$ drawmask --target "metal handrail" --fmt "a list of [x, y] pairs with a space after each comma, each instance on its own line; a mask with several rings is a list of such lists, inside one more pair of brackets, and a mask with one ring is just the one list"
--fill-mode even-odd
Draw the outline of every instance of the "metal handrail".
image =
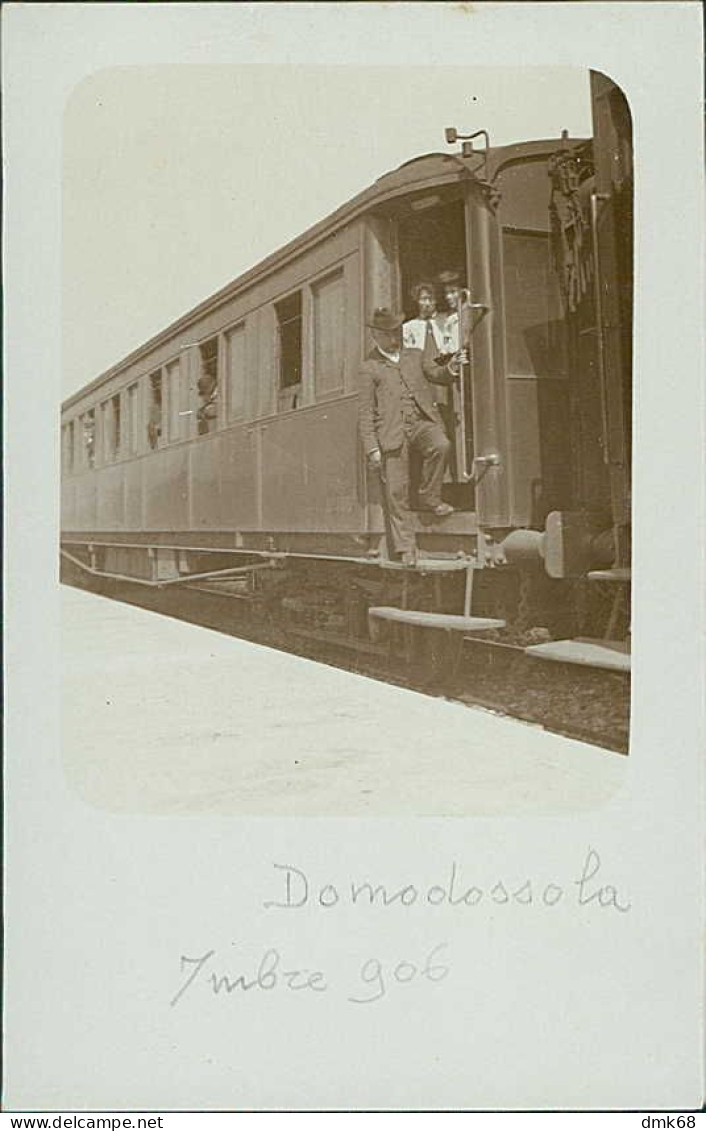
[[[463, 482], [468, 482], [471, 478], [468, 468], [467, 457], [466, 414], [465, 381], [465, 362], [459, 361], [459, 390], [460, 414], [461, 462], [461, 478]], [[465, 345], [462, 338], [462, 306], [463, 292], [459, 292], [457, 300], [458, 335], [458, 344], [463, 352]], [[470, 335], [468, 359], [469, 372], [471, 368]]]
[[[462, 338], [463, 322], [462, 324], [463, 292], [461, 290], [457, 302], [457, 309], [459, 340], [458, 344], [462, 352], [467, 353], [468, 361], [459, 360], [459, 395], [461, 450], [461, 471], [460, 476], [463, 482], [469, 482], [475, 479], [475, 458], [469, 470], [466, 425], [465, 367], [467, 363], [469, 372], [469, 390], [472, 399], [474, 378], [473, 369], [473, 357], [472, 336], [480, 322], [480, 319], [469, 327], [469, 340], [467, 348]], [[481, 317], [489, 312], [490, 308], [486, 303], [472, 303], [468, 301], [467, 309], [481, 311]], [[469, 292], [465, 292], [470, 298]]]

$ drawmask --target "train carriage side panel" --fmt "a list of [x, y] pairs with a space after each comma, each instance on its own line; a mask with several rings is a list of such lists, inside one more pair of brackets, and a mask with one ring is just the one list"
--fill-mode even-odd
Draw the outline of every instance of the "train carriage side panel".
[[257, 424], [260, 447], [262, 522], [263, 530], [324, 533], [361, 532], [365, 529], [365, 510], [360, 485], [357, 415], [357, 377], [360, 364], [361, 290], [361, 256], [358, 249], [359, 225], [354, 225], [348, 233], [350, 251], [342, 259], [332, 260], [329, 248], [310, 258], [308, 279], [303, 281], [303, 333], [301, 397], [302, 405]]
[[60, 527], [62, 531], [76, 528], [77, 484], [77, 478], [70, 473], [69, 467], [62, 469], [60, 500]]
[[[198, 321], [145, 357], [112, 376], [92, 397], [102, 405], [123, 394], [127, 383], [139, 380], [144, 388], [148, 373], [176, 355], [181, 361], [181, 401], [172, 409], [180, 431], [156, 450], [148, 450], [141, 425], [136, 454], [121, 446], [108, 460], [104, 459], [105, 442], [99, 446], [96, 468], [70, 478], [78, 505], [63, 508], [63, 530], [140, 533], [194, 530], [363, 530], [365, 525], [357, 453], [349, 450], [357, 436], [356, 411], [349, 394], [360, 363], [360, 288], [357, 226], [351, 225], [266, 278], [245, 295], [237, 295], [222, 307], [205, 311]], [[195, 435], [200, 343], [221, 334], [241, 317], [248, 330], [247, 375], [244, 418], [241, 426], [232, 426], [225, 413], [222, 387], [219, 412], [220, 431], [204, 436]], [[275, 348], [277, 328], [273, 305], [281, 291], [299, 287], [306, 295], [303, 377], [299, 408], [282, 414], [278, 395]], [[325, 287], [328, 274], [341, 281], [346, 307], [340, 311], [329, 354], [339, 361], [340, 373], [326, 373], [327, 354], [315, 362], [312, 337], [316, 287]], [[262, 417], [269, 414], [277, 451], [265, 450]], [[282, 456], [283, 449], [300, 450], [296, 470]], [[335, 406], [341, 397], [348, 398], [343, 411]], [[219, 380], [223, 385], [226, 375], [222, 364]], [[263, 499], [268, 499], [268, 513], [263, 514]], [[287, 464], [283, 494], [282, 467]]]
[[[345, 396], [359, 359], [359, 265], [357, 227], [349, 226], [260, 284], [252, 298], [260, 301], [256, 342], [255, 392], [250, 403], [257, 405], [257, 419], [250, 422], [248, 443], [251, 454], [248, 475], [254, 487], [254, 507], [250, 506], [250, 517], [262, 531], [361, 530], [365, 522], [358, 496], [358, 478], [355, 458], [351, 459], [345, 430], [350, 429], [354, 440], [357, 432], [351, 409], [344, 410], [345, 426], [336, 430], [341, 413], [337, 403]], [[282, 386], [278, 344], [277, 306], [294, 294], [300, 296], [301, 339], [300, 378], [295, 387]], [[222, 434], [220, 471], [222, 518], [229, 526], [233, 518], [227, 493], [232, 489], [234, 464], [241, 459], [233, 450], [234, 436], [227, 432]], [[320, 301], [330, 303], [330, 319], [321, 327], [317, 322]]]
[[221, 458], [223, 434], [217, 433], [201, 437], [191, 442], [188, 451], [189, 502], [189, 527], [193, 530], [217, 530], [222, 527], [221, 510]]
[[79, 531], [90, 531], [98, 528], [98, 500], [97, 479], [95, 473], [91, 471], [85, 471], [77, 476], [75, 482], [75, 509], [74, 513], [75, 529]]
[[497, 277], [499, 253], [497, 218], [487, 195], [474, 190], [467, 198], [467, 228], [468, 274], [473, 302], [485, 305], [487, 312], [474, 314], [469, 356], [469, 365], [472, 393], [473, 447], [473, 470], [476, 476], [475, 505], [479, 523], [488, 528], [507, 526], [509, 518], [508, 477], [508, 454], [505, 424], [505, 389], [503, 355], [503, 305]]
[[259, 500], [259, 439], [257, 426], [253, 424], [243, 424], [226, 430], [220, 437], [221, 524], [224, 529], [251, 531], [260, 529], [262, 524]]
[[124, 525], [127, 530], [138, 530], [142, 528], [144, 521], [144, 501], [145, 495], [143, 481], [143, 476], [145, 469], [145, 460], [134, 459], [124, 464]]
[[324, 406], [314, 406], [272, 419], [260, 425], [262, 449], [263, 483], [263, 528], [268, 531], [317, 532], [356, 532], [364, 530], [364, 512], [358, 497], [357, 462], [358, 458], [357, 397], [349, 396], [331, 402]]
[[126, 463], [107, 464], [96, 472], [97, 510], [96, 529], [102, 531], [122, 531], [126, 530], [125, 517], [125, 489]]
[[144, 520], [141, 530], [154, 531], [181, 531], [189, 529], [189, 492], [190, 478], [188, 472], [188, 445], [182, 444], [172, 447], [167, 447], [145, 458], [144, 478], [145, 488]]

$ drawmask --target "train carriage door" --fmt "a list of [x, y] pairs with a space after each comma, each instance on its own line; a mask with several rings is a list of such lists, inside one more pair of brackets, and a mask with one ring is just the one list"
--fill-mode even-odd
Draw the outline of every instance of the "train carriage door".
[[590, 200], [597, 330], [597, 357], [601, 395], [603, 460], [609, 471], [612, 516], [619, 559], [624, 559], [628, 551], [625, 544], [630, 520], [630, 464], [631, 458], [633, 211], [632, 130], [630, 111], [624, 95], [610, 79], [598, 72], [591, 72], [591, 93], [594, 123], [595, 188]]
[[467, 270], [471, 304], [468, 343], [468, 361], [463, 378], [466, 383], [464, 399], [470, 406], [467, 411], [468, 425], [465, 459], [467, 473], [474, 479], [475, 509], [480, 524], [486, 527], [502, 527], [508, 524], [507, 455], [504, 376], [503, 305], [500, 281], [500, 237], [495, 198], [479, 183], [468, 187], [465, 203]]
[[[433, 320], [439, 357], [448, 357], [454, 350], [459, 331], [453, 332], [449, 319], [458, 313], [446, 307], [439, 279], [446, 272], [459, 276], [461, 288], [465, 290], [467, 283], [466, 215], [464, 191], [461, 185], [409, 197], [396, 212], [397, 256], [400, 304], [408, 321], [418, 318], [418, 309], [412, 293], [415, 284], [427, 283], [434, 289], [438, 310]], [[471, 397], [467, 387], [462, 398], [458, 384], [454, 387], [437, 386], [434, 391], [453, 448], [443, 496], [458, 509], [471, 510], [474, 503], [473, 485], [464, 470], [472, 465]]]
[[[484, 328], [488, 355], [487, 389], [483, 400], [494, 409], [486, 424], [487, 435], [476, 435], [481, 456], [494, 444], [502, 462], [497, 475], [479, 481], [479, 515], [489, 525], [491, 508], [513, 526], [543, 529], [548, 513], [566, 507], [571, 497], [569, 419], [569, 391], [566, 332], [553, 252], [548, 165], [551, 154], [543, 144], [508, 148], [492, 178], [496, 195], [475, 220], [474, 258], [479, 262], [476, 271], [487, 278], [492, 311]], [[491, 499], [480, 488], [485, 481], [496, 494]], [[485, 255], [477, 245], [485, 232]], [[486, 469], [477, 461], [476, 474], [481, 477]], [[476, 379], [476, 396], [482, 392]]]

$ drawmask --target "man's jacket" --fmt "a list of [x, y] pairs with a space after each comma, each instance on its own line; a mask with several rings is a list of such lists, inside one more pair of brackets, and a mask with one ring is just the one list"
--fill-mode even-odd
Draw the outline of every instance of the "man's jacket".
[[429, 358], [428, 351], [402, 348], [399, 364], [393, 362], [375, 350], [362, 365], [360, 375], [359, 429], [366, 454], [376, 449], [386, 452], [400, 448], [404, 442], [403, 403], [406, 388], [411, 394], [423, 418], [443, 426], [432, 385], [450, 385], [454, 379], [445, 368], [438, 365]]

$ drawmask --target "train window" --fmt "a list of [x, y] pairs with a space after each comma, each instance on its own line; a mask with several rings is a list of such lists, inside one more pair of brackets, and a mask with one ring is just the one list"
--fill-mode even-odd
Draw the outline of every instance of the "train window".
[[150, 449], [156, 449], [162, 441], [163, 429], [163, 383], [161, 370], [157, 370], [149, 376], [149, 400], [147, 430], [147, 438]]
[[245, 407], [246, 357], [246, 341], [245, 324], [241, 323], [226, 334], [227, 362], [227, 414], [228, 420], [235, 420], [240, 418], [244, 415]]
[[344, 271], [340, 270], [312, 287], [314, 340], [314, 363], [315, 385], [317, 395], [329, 393], [342, 389], [344, 384], [345, 345], [346, 320]]
[[100, 429], [101, 462], [105, 462], [109, 454], [109, 428], [110, 402], [106, 401], [101, 405], [100, 412], [100, 419], [99, 423]]
[[82, 439], [85, 466], [92, 469], [95, 465], [96, 451], [96, 425], [95, 410], [91, 409], [81, 417]]
[[197, 384], [199, 403], [197, 414], [197, 427], [199, 436], [213, 431], [217, 428], [218, 418], [217, 400], [218, 392], [218, 338], [213, 338], [199, 345], [201, 369]]
[[283, 390], [300, 384], [302, 376], [302, 297], [300, 291], [275, 304], [278, 335], [279, 387]]
[[102, 405], [103, 435], [103, 453], [106, 460], [114, 459], [119, 455], [121, 439], [121, 409], [120, 394], [116, 394]]
[[68, 473], [72, 472], [74, 468], [75, 448], [75, 439], [74, 422], [72, 421], [63, 426], [62, 431], [62, 455], [64, 470]]
[[135, 382], [128, 387], [127, 391], [126, 448], [129, 454], [136, 454], [138, 447], [139, 409], [139, 383]]
[[170, 441], [178, 441], [181, 436], [181, 399], [182, 395], [181, 388], [181, 360], [177, 358], [166, 366], [167, 407], [168, 411], [168, 437]]

